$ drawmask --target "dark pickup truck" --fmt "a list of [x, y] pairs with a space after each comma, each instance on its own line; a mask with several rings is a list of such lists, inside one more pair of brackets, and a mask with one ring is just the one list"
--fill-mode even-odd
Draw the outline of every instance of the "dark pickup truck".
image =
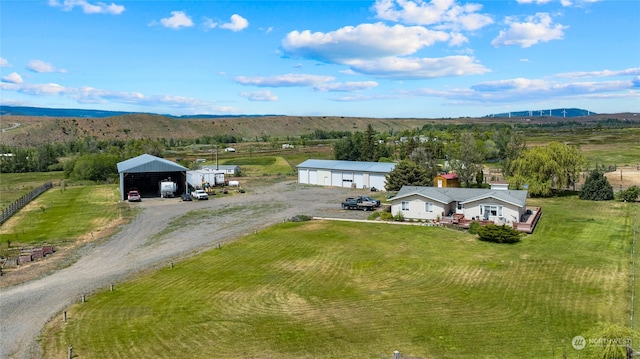
[[355, 210], [354, 209], [367, 211], [371, 210], [375, 210], [380, 204], [380, 202], [367, 196], [360, 196], [355, 198], [351, 197], [346, 199], [341, 205], [343, 209]]

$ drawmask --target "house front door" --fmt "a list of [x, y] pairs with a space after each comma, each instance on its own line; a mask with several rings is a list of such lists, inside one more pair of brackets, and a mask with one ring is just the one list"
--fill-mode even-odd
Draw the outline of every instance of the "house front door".
[[464, 214], [464, 207], [463, 203], [459, 202], [458, 201], [456, 208], [456, 214]]

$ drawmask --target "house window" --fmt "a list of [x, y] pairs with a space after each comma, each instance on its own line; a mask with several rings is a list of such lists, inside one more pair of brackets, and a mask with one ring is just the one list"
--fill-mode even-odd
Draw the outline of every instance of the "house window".
[[402, 211], [409, 211], [409, 202], [407, 201], [402, 201], [401, 203], [401, 207]]
[[433, 212], [434, 208], [434, 204], [430, 202], [426, 202], [428, 203], [425, 203], [425, 211], [428, 212]]
[[503, 215], [503, 206], [499, 205], [481, 205], [480, 208], [480, 214], [483, 215], [483, 216], [485, 220], [489, 219], [489, 217], [502, 217]]

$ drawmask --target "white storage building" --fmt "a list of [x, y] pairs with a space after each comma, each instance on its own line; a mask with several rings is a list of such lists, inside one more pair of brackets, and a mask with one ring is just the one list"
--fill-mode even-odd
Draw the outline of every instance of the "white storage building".
[[385, 190], [385, 175], [395, 168], [395, 163], [371, 162], [350, 161], [338, 160], [323, 160], [309, 159], [297, 166], [298, 172], [298, 183], [316, 185], [366, 189], [374, 187], [379, 190]]

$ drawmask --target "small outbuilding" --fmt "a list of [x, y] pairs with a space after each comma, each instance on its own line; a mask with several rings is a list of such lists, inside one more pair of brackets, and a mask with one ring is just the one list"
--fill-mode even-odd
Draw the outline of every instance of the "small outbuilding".
[[395, 163], [371, 162], [336, 160], [325, 160], [309, 159], [298, 165], [298, 183], [315, 185], [341, 187], [364, 189], [376, 188], [378, 190], [385, 191], [386, 180], [385, 176], [395, 168]]
[[117, 164], [119, 174], [120, 184], [121, 200], [126, 200], [128, 192], [133, 189], [137, 189], [142, 197], [160, 197], [160, 182], [167, 180], [176, 183], [176, 195], [181, 194], [186, 192], [186, 173], [189, 169], [174, 162], [148, 154], [144, 154], [121, 162]]
[[237, 176], [239, 175], [241, 170], [239, 165], [204, 165], [200, 168], [206, 170], [218, 170], [222, 171], [227, 175], [233, 176]]
[[456, 188], [460, 187], [460, 183], [458, 175], [454, 173], [449, 173], [445, 174], [442, 174], [435, 177], [434, 178], [434, 187], [444, 188], [449, 187], [449, 188], [453, 187]]

